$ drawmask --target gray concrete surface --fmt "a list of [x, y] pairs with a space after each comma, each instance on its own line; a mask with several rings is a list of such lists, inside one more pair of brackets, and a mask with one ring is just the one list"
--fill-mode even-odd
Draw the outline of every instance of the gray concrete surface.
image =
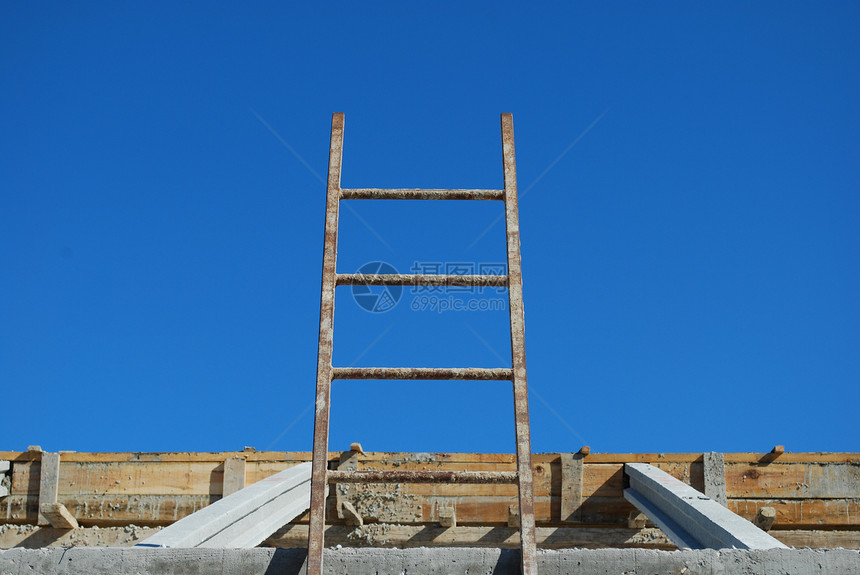
[[[687, 575], [724, 575], [816, 574], [843, 575], [860, 573], [860, 551], [837, 549], [802, 549], [665, 551], [634, 549], [539, 550], [539, 571], [541, 575], [584, 574], [612, 574], [645, 575], [676, 573]], [[306, 549], [229, 549], [79, 548], [51, 549], [15, 549], [0, 551], [0, 575], [16, 575], [37, 573], [45, 575], [100, 574], [183, 575], [207, 574], [236, 575], [299, 575], [306, 556]], [[519, 551], [513, 550], [466, 548], [415, 548], [411, 549], [343, 548], [325, 550], [325, 571], [332, 575], [447, 575], [451, 574], [484, 575], [519, 574]]]
[[624, 497], [640, 510], [680, 548], [705, 549], [736, 549], [761, 550], [787, 547], [775, 538], [742, 517], [657, 467], [646, 463], [626, 463], [624, 467], [625, 476], [629, 481], [629, 488], [624, 490]]
[[704, 494], [723, 506], [727, 506], [727, 494], [725, 476], [725, 469], [724, 454], [715, 452], [703, 453]]
[[279, 529], [307, 510], [310, 504], [311, 478], [311, 462], [305, 462], [287, 469], [233, 493], [179, 520], [137, 544], [142, 547], [173, 548], [253, 548], [261, 543]]

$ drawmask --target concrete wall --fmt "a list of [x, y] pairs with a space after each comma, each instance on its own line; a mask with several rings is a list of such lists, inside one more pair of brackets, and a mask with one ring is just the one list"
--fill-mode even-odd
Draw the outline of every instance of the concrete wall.
[[[53, 548], [49, 549], [13, 549], [0, 552], [0, 575], [13, 575], [39, 573], [44, 575], [99, 574], [185, 575], [202, 574], [247, 575], [296, 575], [300, 573], [306, 554], [304, 549], [268, 549], [216, 550], [206, 549]], [[649, 575], [657, 573], [682, 573], [686, 575], [771, 574], [811, 574], [846, 575], [860, 573], [860, 551], [836, 549], [822, 550], [803, 549], [755, 551], [664, 551], [638, 549], [542, 550], [538, 554], [540, 575], [559, 575], [571, 573]], [[429, 548], [397, 549], [344, 548], [325, 550], [325, 572], [334, 575], [379, 575], [518, 574], [519, 570], [519, 553], [513, 550], [466, 548]]]

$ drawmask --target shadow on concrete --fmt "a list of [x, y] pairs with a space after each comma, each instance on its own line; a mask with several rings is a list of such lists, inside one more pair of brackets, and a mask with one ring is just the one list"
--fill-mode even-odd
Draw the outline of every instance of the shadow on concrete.
[[493, 568], [492, 575], [508, 575], [512, 573], [519, 573], [520, 571], [521, 554], [519, 549], [499, 549], [500, 553], [499, 558], [496, 564]]
[[47, 527], [43, 527], [35, 531], [24, 539], [19, 542], [15, 547], [20, 548], [34, 549], [48, 547], [53, 544], [70, 531], [67, 529], [59, 529]]
[[268, 567], [265, 572], [265, 575], [299, 575], [302, 571], [307, 555], [307, 548], [301, 548], [279, 549], [275, 550]]

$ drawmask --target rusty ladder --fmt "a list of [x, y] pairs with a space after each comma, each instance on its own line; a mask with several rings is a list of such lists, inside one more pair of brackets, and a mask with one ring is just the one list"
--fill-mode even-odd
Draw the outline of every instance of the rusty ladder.
[[[337, 113], [333, 114], [328, 173], [315, 412], [307, 575], [323, 575], [323, 563], [326, 489], [328, 482], [369, 483], [391, 482], [446, 483], [505, 483], [518, 485], [522, 574], [537, 575], [534, 504], [524, 334], [524, 322], [513, 123], [512, 114], [501, 114], [504, 181], [504, 190], [466, 189], [341, 189], [341, 176], [344, 126], [344, 115]], [[328, 470], [327, 463], [331, 384], [334, 379], [451, 380], [496, 380], [513, 382], [517, 467], [517, 472], [447, 472], [441, 471], [399, 472]], [[348, 285], [507, 286], [509, 298], [512, 368], [341, 368], [332, 366], [335, 288]], [[338, 274], [336, 270], [337, 239], [339, 204], [342, 199], [408, 199], [495, 200], [505, 202], [508, 275]]]

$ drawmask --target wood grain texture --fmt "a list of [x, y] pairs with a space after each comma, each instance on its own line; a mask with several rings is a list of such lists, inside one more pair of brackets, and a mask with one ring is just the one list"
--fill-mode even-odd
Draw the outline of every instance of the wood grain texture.
[[[309, 452], [241, 452], [213, 453], [111, 454], [61, 453], [56, 497], [82, 525], [166, 525], [219, 499], [223, 491], [224, 462], [232, 457], [244, 457], [247, 486], [311, 458]], [[777, 514], [773, 529], [860, 529], [860, 456], [856, 454], [783, 454], [771, 464], [760, 463], [763, 454], [724, 454], [728, 508], [752, 521], [760, 507], [775, 507]], [[458, 526], [507, 526], [510, 505], [516, 502], [515, 485], [432, 484], [368, 485], [343, 495], [366, 520], [416, 525], [438, 522], [440, 507], [454, 507]], [[703, 454], [589, 454], [582, 457], [581, 526], [625, 527], [632, 508], [623, 498], [623, 460], [646, 460], [697, 489], [704, 490]], [[357, 469], [373, 470], [512, 471], [516, 466], [513, 454], [444, 454], [371, 452], [354, 454]], [[0, 523], [36, 524], [38, 511], [42, 452], [0, 452], [0, 459], [12, 461], [10, 494], [1, 500]], [[536, 520], [542, 527], [579, 525], [562, 519], [562, 454], [534, 454], [533, 459]], [[329, 517], [336, 518], [336, 490], [332, 489], [328, 502]], [[329, 452], [329, 459], [337, 462], [345, 452]]]

